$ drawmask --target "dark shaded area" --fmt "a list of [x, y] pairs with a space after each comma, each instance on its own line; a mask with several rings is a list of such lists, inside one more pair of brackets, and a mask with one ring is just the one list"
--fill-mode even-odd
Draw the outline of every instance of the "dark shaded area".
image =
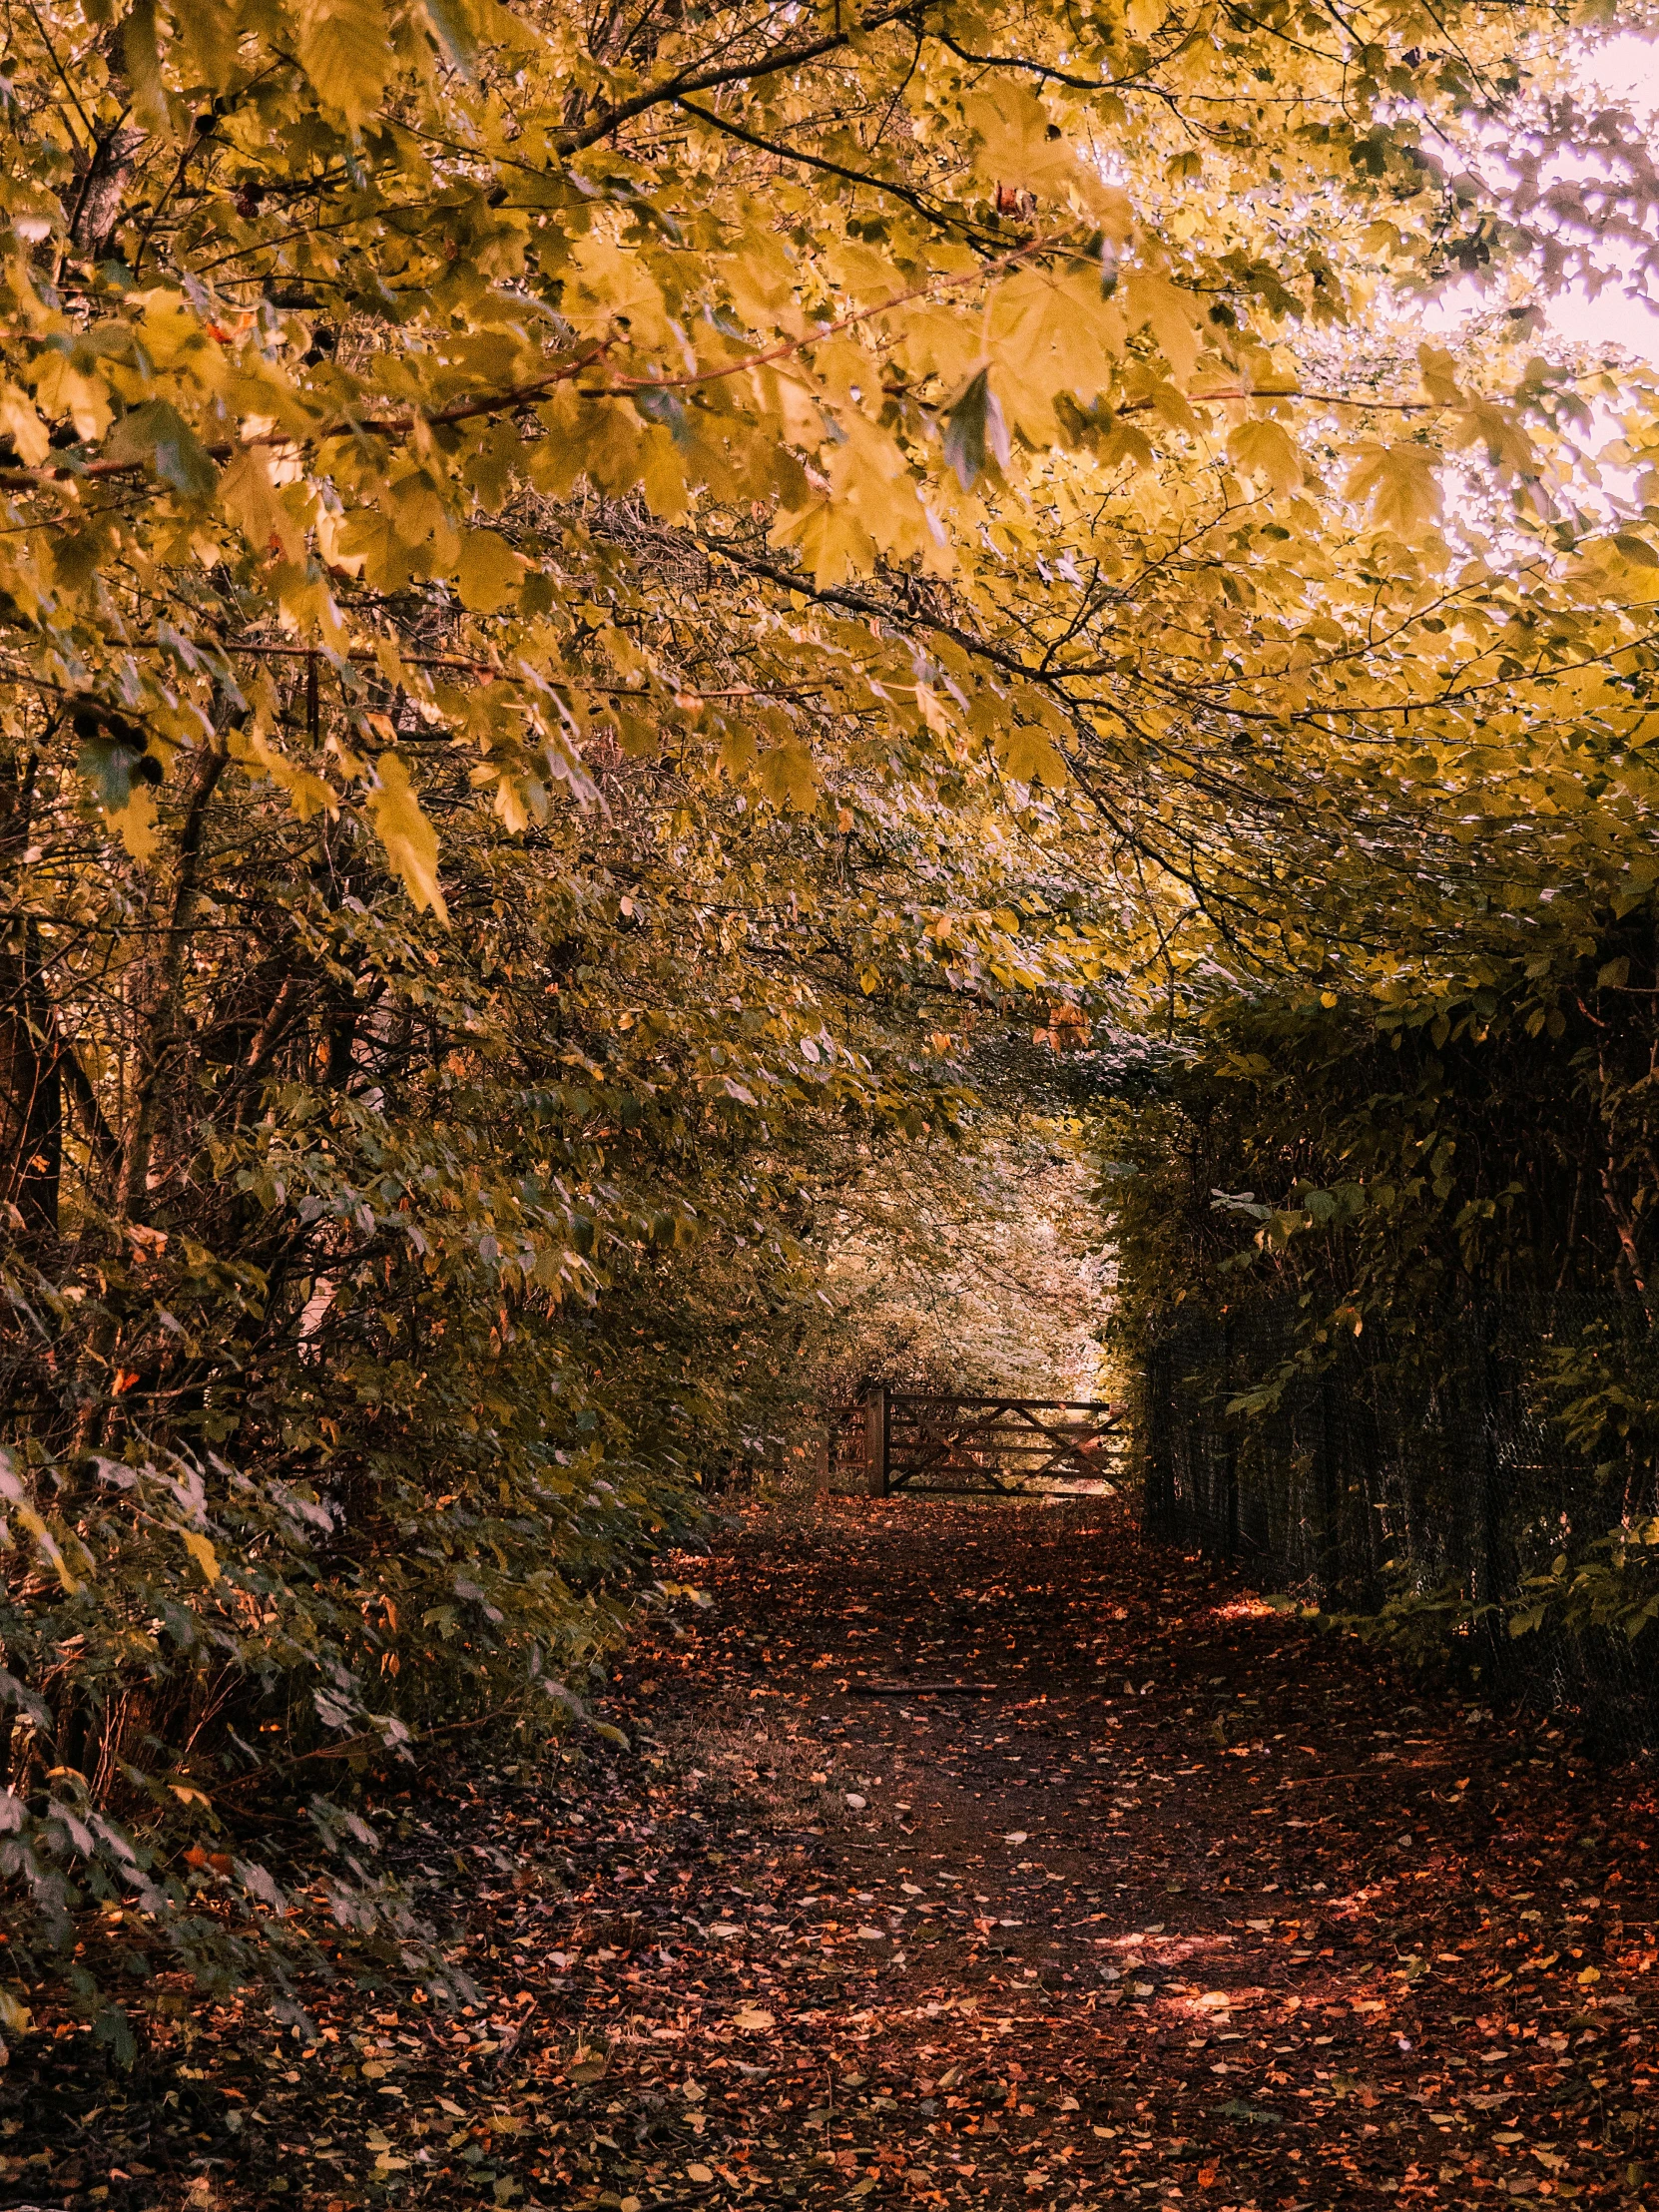
[[[1392, 1598], [1399, 1636], [1467, 1687], [1552, 1709], [1604, 1758], [1629, 1759], [1659, 1743], [1659, 1642], [1610, 1623], [1571, 1629], [1555, 1620], [1513, 1637], [1507, 1624], [1520, 1600], [1580, 1530], [1594, 1532], [1652, 1510], [1651, 1473], [1576, 1443], [1562, 1425], [1559, 1363], [1575, 1378], [1592, 1362], [1632, 1394], [1648, 1390], [1657, 1351], [1645, 1306], [1630, 1298], [1565, 1290], [1547, 1301], [1470, 1302], [1445, 1314], [1426, 1335], [1380, 1320], [1309, 1355], [1304, 1312], [1260, 1307], [1182, 1318], [1151, 1351], [1143, 1383], [1146, 1525], [1338, 1613], [1378, 1614]], [[1239, 1404], [1268, 1381], [1272, 1404], [1247, 1415]]]

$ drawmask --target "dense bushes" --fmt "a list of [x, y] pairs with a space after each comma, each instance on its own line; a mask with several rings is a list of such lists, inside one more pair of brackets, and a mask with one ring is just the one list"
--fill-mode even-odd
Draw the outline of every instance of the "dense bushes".
[[1469, 992], [1388, 1010], [1334, 991], [1220, 1006], [1186, 1058], [1169, 1065], [1154, 1109], [1109, 1117], [1107, 1198], [1122, 1246], [1121, 1343], [1155, 1384], [1154, 1430], [1180, 1425], [1190, 1525], [1212, 1543], [1256, 1543], [1331, 1609], [1367, 1608], [1399, 1637], [1639, 1631], [1656, 1612], [1652, 1517], [1659, 1506], [1659, 1431], [1651, 1280], [1659, 1245], [1651, 1069], [1656, 1040], [1650, 923], [1645, 909], [1606, 924], [1599, 942], [1560, 941]]

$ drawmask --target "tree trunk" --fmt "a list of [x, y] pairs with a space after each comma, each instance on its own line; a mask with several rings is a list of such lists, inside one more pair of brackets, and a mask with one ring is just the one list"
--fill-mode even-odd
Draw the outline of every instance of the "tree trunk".
[[32, 921], [14, 920], [0, 955], [0, 1199], [12, 1228], [32, 1240], [51, 1237], [57, 1232], [62, 1156], [63, 1093], [52, 1006], [42, 981], [39, 933]]
[[119, 1213], [128, 1221], [143, 1222], [148, 1211], [150, 1175], [158, 1131], [171, 1086], [176, 1084], [183, 1069], [188, 1041], [184, 1002], [184, 985], [199, 894], [202, 844], [208, 808], [229, 759], [223, 751], [206, 752], [198, 762], [182, 831], [172, 912], [146, 1035], [141, 1041], [135, 1102], [126, 1133], [117, 1198]]
[[[56, 1235], [62, 1159], [62, 1094], [53, 1008], [44, 984], [42, 945], [37, 921], [15, 911], [5, 923], [0, 946], [0, 1213], [12, 1231], [32, 1241]], [[13, 867], [20, 862], [30, 836], [38, 755], [31, 749], [23, 759], [12, 753], [0, 767], [0, 860]]]

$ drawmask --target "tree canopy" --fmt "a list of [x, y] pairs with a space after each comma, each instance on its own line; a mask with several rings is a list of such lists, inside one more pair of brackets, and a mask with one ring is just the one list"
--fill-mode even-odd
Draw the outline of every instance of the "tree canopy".
[[[828, 1247], [873, 1160], [1008, 1137], [1007, 1030], [1066, 1043], [1094, 1018], [1176, 1026], [1264, 978], [1450, 1032], [1530, 964], [1568, 975], [1606, 912], [1650, 897], [1651, 392], [1630, 367], [1546, 344], [1537, 303], [1621, 239], [1641, 254], [1654, 179], [1637, 127], [1575, 106], [1564, 59], [1585, 19], [1553, 6], [1301, 4], [746, 5], [44, 0], [7, 16], [6, 256], [0, 285], [1, 1169], [9, 1212], [6, 1693], [15, 1716], [3, 1843], [24, 1983], [58, 1962], [119, 2042], [110, 1977], [165, 1944], [208, 1975], [286, 1974], [343, 1939], [414, 1958], [419, 1935], [370, 1866], [352, 1772], [417, 1733], [585, 1714], [585, 1671], [653, 1579], [703, 1468], [811, 1417]], [[333, 1861], [326, 1940], [286, 1904], [258, 1808], [301, 1802]], [[1420, 302], [1472, 276], [1485, 304], [1453, 340], [1422, 339]], [[141, 1908], [103, 1953], [72, 1951], [78, 1909], [100, 1896]]]

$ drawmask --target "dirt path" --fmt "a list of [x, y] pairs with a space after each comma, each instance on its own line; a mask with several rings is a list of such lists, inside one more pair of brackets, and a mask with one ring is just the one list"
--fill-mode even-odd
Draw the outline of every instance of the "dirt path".
[[[559, 2012], [597, 2073], [567, 2107], [561, 2185], [579, 2203], [858, 2201], [1326, 2207], [1514, 2196], [1652, 2204], [1653, 1803], [1644, 1784], [1592, 1772], [1554, 1735], [1418, 1696], [1356, 1647], [1310, 1638], [1199, 1565], [1134, 1540], [1091, 1507], [956, 1508], [907, 1502], [833, 1507], [814, 1526], [754, 1513], [704, 1571], [715, 1602], [690, 1635], [641, 1655], [628, 1680], [636, 1726], [666, 1753], [659, 1798], [584, 1847], [596, 1875], [568, 1918]], [[988, 1697], [927, 1695], [929, 1683], [990, 1683]], [[909, 1672], [913, 1693], [858, 1695]]]
[[[138, 2072], [126, 2075], [68, 2022], [33, 2036], [0, 2078], [0, 2205], [106, 2212], [607, 2207], [905, 2205], [1292, 2212], [1540, 2198], [1630, 2208], [1656, 2205], [1654, 1794], [1644, 1777], [1594, 1772], [1547, 1723], [1510, 1722], [1409, 1689], [1361, 1648], [1310, 1636], [1196, 1562], [1136, 1540], [1101, 1508], [844, 1503], [805, 1517], [748, 1511], [683, 1576], [708, 1588], [633, 1652], [602, 1704], [631, 1741], [430, 1773], [380, 1810], [393, 1864], [481, 1994], [462, 2016], [444, 2013], [390, 1963], [380, 1986], [305, 1992], [320, 2041], [240, 2000], [215, 2008], [164, 1991]], [[937, 1694], [927, 1684], [989, 1685], [986, 1696]]]

